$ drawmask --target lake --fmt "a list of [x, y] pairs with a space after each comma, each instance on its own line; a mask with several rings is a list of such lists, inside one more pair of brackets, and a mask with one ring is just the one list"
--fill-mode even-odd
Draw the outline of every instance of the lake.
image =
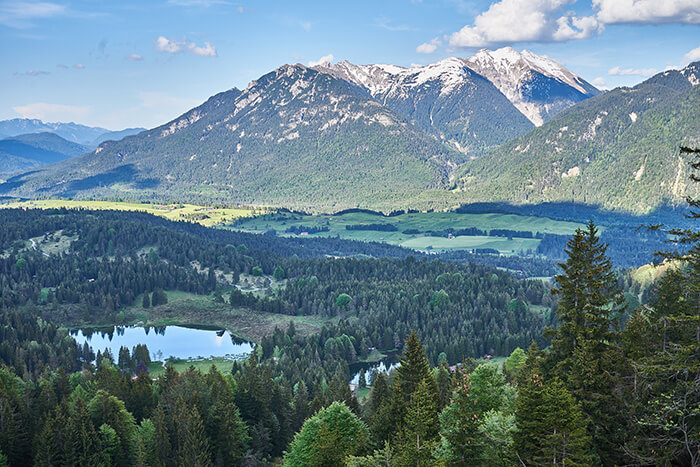
[[81, 346], [86, 342], [92, 347], [95, 353], [109, 347], [115, 360], [118, 356], [120, 347], [125, 346], [130, 350], [138, 344], [146, 344], [153, 360], [161, 360], [169, 358], [186, 359], [193, 360], [214, 357], [233, 359], [245, 358], [253, 351], [254, 343], [241, 340], [226, 330], [196, 327], [172, 326], [162, 326], [160, 327], [113, 327], [101, 329], [88, 329], [72, 330], [71, 334]]
[[352, 376], [349, 384], [358, 384], [360, 375], [363, 370], [365, 371], [365, 378], [369, 385], [371, 378], [370, 376], [373, 371], [380, 372], [389, 373], [397, 368], [400, 364], [398, 358], [395, 356], [391, 356], [385, 358], [378, 362], [370, 363], [355, 363], [350, 366]]

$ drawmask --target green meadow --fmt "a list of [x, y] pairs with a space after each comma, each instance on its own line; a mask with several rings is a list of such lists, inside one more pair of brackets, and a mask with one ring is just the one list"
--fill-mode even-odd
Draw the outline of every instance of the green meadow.
[[[145, 212], [175, 221], [187, 221], [196, 222], [205, 226], [212, 226], [230, 222], [238, 218], [252, 216], [257, 212], [254, 208], [240, 207], [229, 208], [201, 206], [189, 204], [165, 204], [111, 201], [71, 200], [56, 199], [48, 200], [35, 200], [15, 202], [0, 204], [0, 208], [31, 208], [35, 209], [78, 208], [97, 210], [116, 210]], [[259, 212], [262, 208], [256, 208]]]
[[[457, 236], [449, 239], [447, 235], [437, 236], [433, 234], [451, 228], [456, 230], [475, 227], [481, 230], [506, 229], [537, 233], [570, 234], [583, 225], [578, 223], [559, 221], [541, 217], [494, 213], [476, 214], [465, 214], [453, 212], [426, 212], [406, 213], [390, 217], [367, 212], [351, 212], [339, 215], [310, 215], [286, 212], [276, 212], [239, 219], [226, 227], [248, 232], [261, 233], [273, 230], [280, 236], [306, 236], [303, 232], [308, 229], [308, 237], [335, 237], [363, 241], [384, 242], [422, 251], [434, 251], [465, 250], [479, 248], [491, 248], [505, 254], [515, 253], [537, 248], [540, 240], [533, 238], [513, 238], [485, 236]], [[392, 226], [395, 230], [386, 231], [374, 230], [348, 230], [347, 226], [369, 225], [370, 224], [383, 224]], [[299, 233], [289, 232], [290, 227]], [[324, 229], [316, 233], [314, 229]]]

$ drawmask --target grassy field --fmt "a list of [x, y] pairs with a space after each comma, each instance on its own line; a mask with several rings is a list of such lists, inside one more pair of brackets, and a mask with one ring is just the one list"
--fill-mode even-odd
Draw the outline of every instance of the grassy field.
[[535, 250], [541, 240], [533, 239], [516, 238], [510, 239], [503, 237], [475, 236], [458, 236], [453, 238], [435, 237], [427, 236], [425, 237], [416, 237], [401, 243], [401, 246], [418, 250], [446, 251], [453, 250], [463, 250], [479, 248], [488, 248], [497, 250], [501, 253], [514, 253], [530, 249]]
[[212, 226], [227, 223], [241, 217], [251, 216], [259, 212], [261, 208], [257, 208], [257, 211], [245, 207], [235, 208], [220, 208], [200, 206], [188, 204], [172, 204], [166, 205], [129, 202], [96, 201], [82, 200], [69, 200], [55, 199], [53, 200], [35, 200], [0, 204], [0, 208], [22, 208], [22, 207], [43, 209], [64, 208], [84, 208], [96, 210], [110, 210], [141, 211], [176, 221], [182, 220], [195, 222], [207, 226]]
[[[363, 212], [352, 212], [336, 216], [326, 215], [306, 215], [283, 212], [277, 212], [238, 220], [231, 228], [256, 233], [274, 230], [280, 235], [292, 236], [297, 234], [285, 232], [288, 228], [312, 229], [317, 228], [329, 229], [323, 232], [309, 233], [311, 237], [325, 236], [364, 241], [384, 242], [423, 251], [428, 250], [442, 251], [460, 249], [493, 248], [502, 253], [512, 253], [536, 248], [539, 243], [539, 239], [532, 239], [479, 236], [459, 236], [452, 238], [431, 236], [430, 231], [442, 231], [449, 228], [456, 230], [475, 227], [481, 230], [501, 229], [560, 234], [570, 234], [584, 225], [570, 222], [558, 221], [540, 217], [493, 213], [481, 214], [466, 214], [447, 212], [408, 213], [389, 217]], [[347, 225], [388, 224], [396, 227], [396, 231], [356, 230], [346, 230]], [[407, 231], [418, 233], [403, 233]]]
[[[271, 334], [277, 326], [285, 330], [290, 321], [294, 322], [296, 331], [304, 336], [317, 332], [324, 322], [324, 318], [317, 316], [294, 316], [257, 311], [244, 308], [232, 308], [228, 303], [218, 303], [210, 296], [205, 296], [179, 291], [166, 291], [168, 298], [168, 304], [145, 309], [137, 305], [124, 309], [124, 324], [147, 326], [182, 325], [200, 325], [215, 326], [227, 329], [241, 338], [258, 343], [263, 336]], [[140, 304], [142, 297], [138, 297], [135, 303]]]
[[[230, 373], [233, 366], [233, 361], [225, 358], [205, 358], [207, 359], [189, 361], [183, 360], [168, 360], [167, 365], [171, 366], [180, 373], [192, 367], [204, 373], [207, 373], [212, 365], [216, 367], [217, 370], [225, 374]], [[153, 361], [148, 368], [149, 374], [154, 377], [157, 377], [163, 374], [165, 370], [161, 361]]]

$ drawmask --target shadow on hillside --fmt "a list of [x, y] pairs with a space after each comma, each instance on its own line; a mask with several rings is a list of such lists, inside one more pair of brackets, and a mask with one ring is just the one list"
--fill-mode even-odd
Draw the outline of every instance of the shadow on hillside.
[[607, 210], [596, 205], [568, 202], [548, 202], [535, 204], [515, 205], [503, 202], [483, 202], [464, 205], [456, 209], [455, 212], [476, 214], [487, 213], [498, 213], [545, 217], [557, 220], [576, 222], [586, 222], [592, 219], [595, 223], [604, 225], [633, 226], [637, 227], [642, 225], [660, 223], [677, 226], [685, 225], [688, 221], [683, 215], [685, 211], [685, 206], [660, 206], [650, 213], [637, 215], [632, 213]]
[[0, 183], [0, 194], [5, 194], [9, 193], [13, 190], [20, 187], [29, 181], [25, 178], [40, 171], [38, 170], [31, 170], [33, 171], [24, 172], [18, 175], [8, 178], [4, 183]]
[[61, 186], [44, 187], [36, 191], [40, 193], [46, 193], [59, 194], [63, 196], [73, 196], [79, 192], [100, 188], [106, 188], [117, 183], [124, 183], [135, 189], [151, 189], [155, 188], [160, 184], [159, 180], [152, 178], [139, 179], [139, 173], [133, 164], [126, 165], [117, 167], [107, 172], [72, 181], [67, 182]]

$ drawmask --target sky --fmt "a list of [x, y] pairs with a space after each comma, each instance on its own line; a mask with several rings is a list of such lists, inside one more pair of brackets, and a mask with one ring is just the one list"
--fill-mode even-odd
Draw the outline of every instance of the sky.
[[406, 66], [431, 63], [450, 56], [467, 57], [482, 48], [493, 49], [505, 46], [549, 56], [601, 89], [631, 86], [664, 69], [682, 67], [700, 58], [700, 0], [502, 0], [498, 1], [438, 0], [271, 1], [187, 0], [25, 0], [0, 2], [0, 120], [21, 117], [86, 124], [116, 130], [129, 127], [155, 127], [172, 119], [215, 94], [233, 87], [245, 88], [249, 82], [286, 63], [303, 63], [348, 60], [356, 64], [388, 63]]

